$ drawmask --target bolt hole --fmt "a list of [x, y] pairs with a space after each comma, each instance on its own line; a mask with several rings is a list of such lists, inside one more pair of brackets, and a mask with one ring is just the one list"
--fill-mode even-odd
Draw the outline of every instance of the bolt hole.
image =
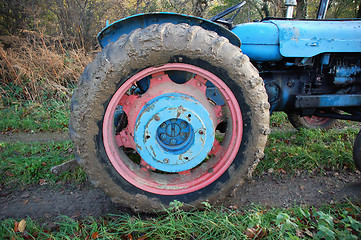
[[150, 139], [150, 136], [148, 135], [147, 134], [146, 139]]
[[184, 157], [185, 160], [189, 160], [189, 158], [188, 157]]
[[188, 114], [188, 117], [191, 117], [191, 114]]

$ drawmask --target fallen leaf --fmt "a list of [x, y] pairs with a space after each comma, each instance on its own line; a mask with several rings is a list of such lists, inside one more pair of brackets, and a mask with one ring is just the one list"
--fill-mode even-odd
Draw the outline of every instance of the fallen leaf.
[[4, 173], [8, 176], [13, 177], [16, 176], [14, 174], [7, 171]]
[[29, 201], [30, 200], [25, 200], [24, 202], [23, 200], [23, 205], [26, 205]]
[[267, 230], [266, 229], [261, 227], [256, 227], [258, 228], [252, 227], [254, 228], [247, 228], [245, 234], [246, 235], [250, 238], [255, 239], [260, 239], [264, 238], [267, 234]]
[[255, 233], [253, 228], [247, 228], [245, 234], [246, 236], [253, 239], [255, 237], [256, 233]]
[[26, 221], [23, 219], [19, 222], [18, 227], [18, 231], [22, 233], [25, 231], [26, 227]]
[[300, 186], [300, 189], [303, 190], [305, 189], [305, 186]]
[[39, 185], [44, 185], [46, 183], [46, 179], [40, 179], [39, 181]]
[[100, 237], [99, 236], [98, 232], [94, 232], [91, 237], [92, 239], [96, 239]]
[[18, 229], [18, 225], [19, 223], [15, 221], [14, 226], [14, 231], [15, 233], [19, 231]]
[[42, 166], [47, 166], [47, 163], [46, 162], [42, 162], [41, 165]]
[[283, 169], [281, 168], [277, 170], [276, 171], [280, 173], [284, 174], [288, 173]]
[[133, 238], [131, 234], [129, 233], [127, 236], [128, 240], [133, 240]]

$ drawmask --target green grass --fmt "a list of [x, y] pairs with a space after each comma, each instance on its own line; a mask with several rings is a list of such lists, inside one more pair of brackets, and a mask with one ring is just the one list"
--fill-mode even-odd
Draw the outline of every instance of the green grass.
[[[196, 210], [185, 212], [181, 209], [182, 203], [174, 202], [172, 208], [151, 217], [145, 217], [130, 215], [110, 215], [100, 218], [90, 217], [78, 220], [63, 216], [58, 217], [56, 224], [52, 226], [26, 218], [26, 232], [17, 231], [16, 223], [22, 219], [6, 219], [0, 223], [0, 236], [4, 239], [141, 239], [298, 239], [356, 239], [361, 236], [361, 204], [348, 202], [341, 204], [326, 205], [319, 208], [307, 206], [297, 206], [286, 209], [255, 206], [239, 209], [215, 208], [204, 202], [205, 210]], [[264, 173], [273, 174], [287, 173], [292, 174], [298, 171], [317, 173], [325, 171], [355, 171], [352, 156], [353, 141], [361, 125], [343, 121], [334, 129], [327, 131], [305, 129], [298, 131], [293, 129], [284, 113], [277, 113], [271, 117], [272, 132], [269, 137], [265, 151], [266, 156], [257, 167], [256, 174], [260, 175]], [[51, 184], [67, 182], [86, 182], [85, 173], [79, 168], [72, 172], [66, 172], [58, 176], [52, 175], [49, 170], [53, 166], [74, 158], [71, 141], [36, 143], [0, 143], [0, 186], [8, 188], [38, 184]], [[0, 124], [2, 131], [66, 131], [69, 113], [67, 105], [54, 102], [49, 102], [43, 106], [31, 103], [15, 105], [9, 108], [1, 110]]]
[[1, 175], [0, 185], [10, 188], [35, 184], [52, 184], [61, 181], [65, 181], [72, 180], [80, 182], [85, 181], [85, 174], [79, 167], [72, 172], [66, 172], [59, 175], [53, 175], [50, 171], [51, 167], [62, 163], [74, 158], [72, 147], [72, 143], [68, 141], [63, 142], [33, 143], [10, 143], [0, 142], [0, 177]]
[[0, 114], [0, 131], [4, 132], [11, 131], [35, 131], [33, 132], [42, 131], [68, 131], [69, 113], [69, 103], [58, 102], [50, 100], [40, 104], [33, 102], [21, 102], [23, 103], [14, 102], [11, 106], [1, 109]]
[[[354, 165], [352, 153], [354, 141], [357, 134], [360, 130], [360, 124], [346, 121], [340, 121], [337, 127], [326, 131], [315, 129], [303, 129], [297, 132], [288, 121], [285, 113], [277, 113], [271, 116], [271, 126], [275, 126], [269, 136], [265, 150], [265, 158], [259, 164], [254, 174], [259, 175], [266, 172], [274, 174], [283, 173], [293, 174], [299, 171], [315, 172], [348, 170], [354, 172], [356, 169]], [[286, 128], [286, 130], [282, 129], [277, 129], [280, 127]]]
[[265, 151], [265, 159], [260, 162], [257, 172], [259, 173], [267, 171], [272, 173], [272, 170], [290, 173], [294, 173], [299, 170], [306, 170], [312, 172], [316, 171], [345, 170], [356, 171], [353, 160], [352, 152], [354, 141], [359, 129], [348, 128], [343, 130], [335, 129], [326, 131], [316, 130], [311, 130], [303, 129], [297, 132], [293, 131], [275, 131], [270, 134]]
[[0, 225], [0, 234], [6, 239], [22, 239], [26, 237], [30, 239], [34, 238], [39, 239], [357, 239], [361, 234], [361, 214], [360, 205], [356, 205], [349, 202], [341, 204], [316, 208], [307, 206], [284, 209], [253, 206], [239, 210], [232, 210], [225, 208], [214, 208], [205, 202], [205, 210], [195, 210], [186, 212], [180, 209], [181, 203], [175, 201], [173, 209], [167, 210], [166, 214], [158, 214], [150, 218], [128, 215], [110, 215], [100, 218], [89, 217], [81, 220], [77, 220], [64, 216], [59, 217], [56, 224], [50, 228], [46, 223], [42, 224], [35, 222], [29, 218], [26, 219], [27, 226], [24, 232], [14, 231], [16, 223], [19, 219], [6, 219]]

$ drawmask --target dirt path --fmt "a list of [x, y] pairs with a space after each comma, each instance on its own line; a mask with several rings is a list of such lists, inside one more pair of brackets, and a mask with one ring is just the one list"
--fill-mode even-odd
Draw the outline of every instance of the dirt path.
[[10, 132], [6, 133], [0, 133], [0, 142], [26, 142], [24, 143], [33, 142], [40, 142], [59, 141], [70, 140], [70, 138], [68, 134], [68, 132], [60, 132], [62, 133], [54, 132], [42, 132], [34, 133], [36, 132], [30, 133], [32, 132], [26, 133], [15, 133]]
[[[264, 176], [256, 178], [247, 182], [241, 187], [235, 191], [234, 197], [226, 204], [238, 208], [248, 205], [252, 203], [275, 207], [289, 207], [302, 204], [316, 206], [346, 201], [348, 199], [354, 202], [361, 202], [361, 174], [343, 174], [330, 173], [322, 176], [298, 176], [294, 177], [286, 175], [282, 177]], [[69, 187], [55, 190], [46, 186], [38, 186], [23, 191], [3, 193], [0, 197], [0, 218], [23, 218], [28, 216], [34, 219], [42, 220], [46, 221], [53, 220], [60, 215], [65, 215], [74, 218], [89, 216], [103, 216], [107, 214], [118, 214], [130, 211], [121, 206], [113, 203], [110, 200], [103, 192], [90, 186], [84, 186], [78, 189]]]
[[[342, 173], [330, 172], [322, 175], [318, 174], [312, 175], [290, 176], [291, 175], [273, 176], [264, 175], [248, 181], [242, 186], [234, 191], [234, 196], [225, 205], [232, 206], [238, 208], [248, 205], [252, 203], [275, 207], [289, 207], [302, 204], [316, 206], [346, 201], [348, 199], [354, 202], [361, 202], [361, 173]], [[45, 186], [47, 185], [28, 188], [23, 190], [13, 191], [0, 190], [0, 219], [13, 218], [23, 218], [27, 216], [37, 220], [51, 221], [60, 215], [64, 215], [75, 218], [87, 216], [101, 216], [112, 213], [113, 214], [128, 212], [130, 211], [119, 205], [112, 203], [108, 197], [100, 190], [96, 189], [89, 185], [80, 186], [76, 187], [72, 186]], [[15, 134], [4, 136], [5, 134], [0, 135], [0, 141], [14, 141], [31, 142], [34, 138], [37, 141], [47, 141], [51, 140], [55, 141], [68, 139], [66, 134], [52, 133], [40, 134]]]

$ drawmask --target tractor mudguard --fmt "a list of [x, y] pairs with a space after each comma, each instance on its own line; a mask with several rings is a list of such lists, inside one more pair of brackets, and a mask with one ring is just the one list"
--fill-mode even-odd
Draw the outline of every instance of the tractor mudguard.
[[209, 30], [215, 32], [220, 36], [227, 38], [231, 44], [240, 47], [240, 41], [238, 37], [233, 33], [227, 29], [215, 23], [205, 19], [197, 17], [187, 15], [172, 13], [141, 13], [143, 14], [134, 15], [117, 21], [109, 25], [101, 31], [98, 35], [98, 39], [99, 45], [103, 48], [110, 43], [117, 41], [122, 34], [129, 34], [134, 30], [139, 28], [143, 29], [150, 25], [155, 24], [171, 23], [175, 24], [186, 23], [191, 26], [199, 26], [206, 30]]

